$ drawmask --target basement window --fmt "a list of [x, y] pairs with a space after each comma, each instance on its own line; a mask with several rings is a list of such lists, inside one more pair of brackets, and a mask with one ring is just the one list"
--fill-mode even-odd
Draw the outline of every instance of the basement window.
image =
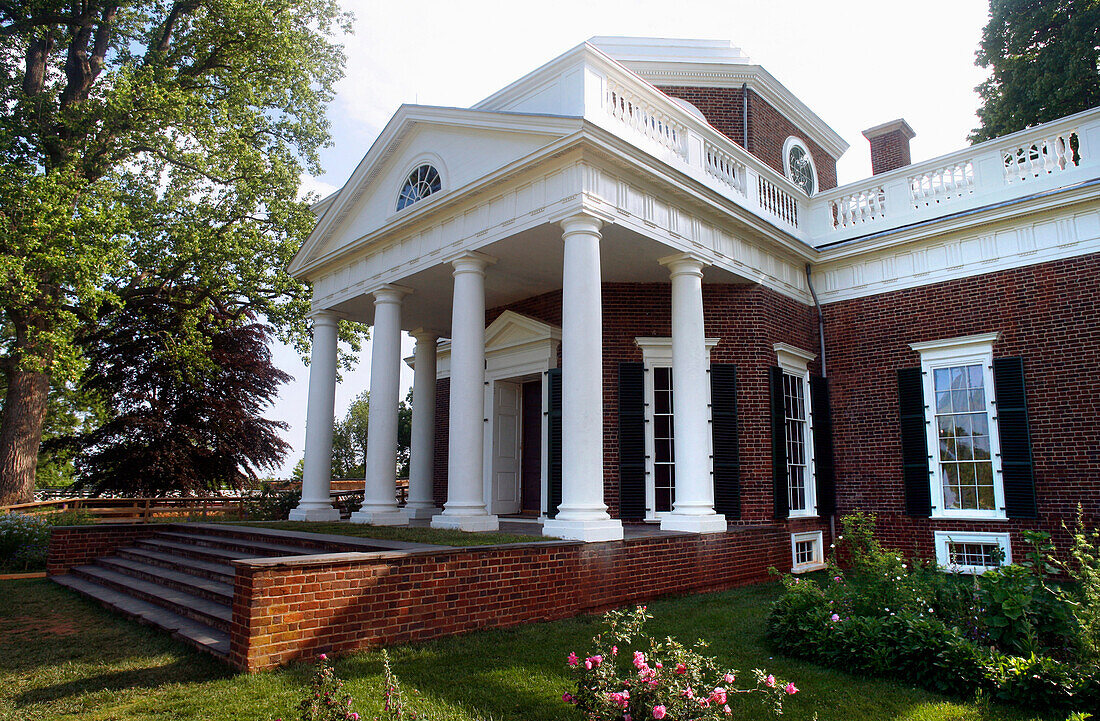
[[939, 566], [950, 572], [972, 574], [981, 574], [987, 570], [1011, 563], [1011, 546], [1009, 533], [964, 533], [937, 531], [934, 535], [937, 560]]
[[791, 534], [792, 557], [792, 573], [801, 573], [819, 570], [825, 567], [822, 535], [822, 531], [815, 531]]

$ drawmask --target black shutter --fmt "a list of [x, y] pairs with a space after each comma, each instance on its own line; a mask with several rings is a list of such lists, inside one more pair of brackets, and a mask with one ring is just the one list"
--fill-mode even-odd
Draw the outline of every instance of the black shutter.
[[736, 364], [712, 364], [710, 376], [713, 455], [712, 460], [714, 489], [715, 511], [726, 516], [727, 520], [736, 520], [741, 518], [739, 474], [740, 476], [737, 419], [736, 380]]
[[769, 368], [769, 381], [771, 406], [772, 458], [774, 517], [778, 519], [786, 519], [789, 514], [789, 509], [787, 465], [783, 381], [783, 370], [778, 367]]
[[904, 490], [906, 515], [925, 517], [931, 516], [930, 476], [925, 407], [921, 368], [910, 368], [897, 370]]
[[548, 436], [547, 440], [548, 480], [547, 517], [554, 518], [562, 501], [562, 374], [560, 368], [549, 369], [546, 376], [548, 401], [547, 422]]
[[822, 516], [834, 514], [836, 510], [835, 476], [833, 434], [828, 378], [814, 376], [810, 380], [810, 386], [813, 444], [817, 506], [818, 514]]
[[624, 363], [619, 363], [618, 392], [618, 407], [619, 463], [618, 467], [619, 483], [619, 517], [624, 520], [643, 520], [646, 512], [646, 488], [644, 367], [642, 363]]
[[1005, 506], [1008, 518], [1037, 518], [1037, 507], [1034, 485], [1034, 469], [1028, 424], [1028, 417], [1025, 393], [1023, 361], [1020, 357], [994, 358], [993, 365], [997, 420], [999, 429], [1001, 461]]

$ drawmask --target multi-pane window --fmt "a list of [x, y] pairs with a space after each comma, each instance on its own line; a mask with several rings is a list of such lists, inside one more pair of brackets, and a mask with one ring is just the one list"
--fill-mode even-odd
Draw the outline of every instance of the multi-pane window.
[[791, 534], [792, 564], [792, 571], [798, 573], [815, 570], [824, 567], [824, 558], [822, 546], [822, 531], [811, 531]]
[[964, 573], [980, 573], [1012, 562], [1010, 536], [1006, 533], [935, 531], [934, 536], [937, 564], [948, 571]]
[[810, 471], [807, 452], [807, 415], [805, 397], [804, 378], [784, 372], [783, 378], [784, 413], [786, 434], [786, 449], [789, 511], [793, 513], [806, 512], [810, 509], [810, 496], [809, 491]]
[[994, 473], [992, 460], [990, 427], [985, 385], [985, 370], [980, 363], [935, 368], [932, 373], [935, 405], [935, 426], [938, 443], [937, 451], [941, 480], [943, 508], [947, 510], [971, 510], [992, 511], [996, 509]]
[[948, 566], [976, 566], [989, 568], [999, 566], [1003, 553], [998, 543], [964, 543], [948, 542]]
[[795, 545], [795, 565], [805, 565], [813, 562], [815, 554], [815, 543], [810, 539], [805, 541], [797, 541]]
[[672, 369], [668, 367], [654, 367], [653, 372], [653, 401], [654, 473], [655, 510], [659, 512], [671, 511], [675, 498], [674, 442]]
[[407, 178], [402, 188], [398, 198], [396, 210], [399, 211], [441, 190], [441, 178], [436, 168], [428, 164], [423, 164], [414, 169]]

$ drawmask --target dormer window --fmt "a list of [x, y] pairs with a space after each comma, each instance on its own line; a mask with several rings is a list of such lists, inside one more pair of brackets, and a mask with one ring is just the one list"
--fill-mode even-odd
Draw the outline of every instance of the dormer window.
[[794, 137], [789, 137], [784, 144], [784, 167], [787, 178], [796, 185], [803, 189], [808, 196], [812, 196], [817, 191], [817, 181], [816, 172], [812, 157], [808, 149], [803, 142]]
[[422, 164], [412, 171], [406, 180], [399, 196], [396, 209], [398, 211], [423, 199], [441, 189], [441, 179], [437, 170], [429, 164]]

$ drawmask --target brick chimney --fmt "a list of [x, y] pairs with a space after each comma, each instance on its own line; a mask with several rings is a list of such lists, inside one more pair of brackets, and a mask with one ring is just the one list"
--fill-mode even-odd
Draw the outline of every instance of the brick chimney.
[[870, 143], [871, 154], [872, 174], [876, 175], [888, 172], [911, 164], [910, 141], [915, 136], [915, 132], [904, 119], [899, 118], [876, 126], [863, 131], [863, 135]]

